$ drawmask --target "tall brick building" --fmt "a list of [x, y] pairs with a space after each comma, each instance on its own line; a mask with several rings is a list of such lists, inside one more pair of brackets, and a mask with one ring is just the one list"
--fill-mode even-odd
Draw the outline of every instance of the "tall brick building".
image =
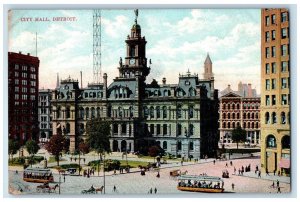
[[269, 172], [278, 171], [288, 175], [290, 172], [290, 116], [290, 73], [289, 28], [289, 13], [287, 9], [262, 9], [261, 12], [261, 90], [261, 144], [261, 162], [262, 172], [268, 170]]
[[33, 139], [37, 141], [39, 132], [38, 117], [38, 102], [39, 70], [39, 61], [38, 57], [30, 56], [30, 54], [25, 55], [20, 52], [19, 53], [9, 52], [8, 55], [8, 83], [9, 115], [9, 138], [15, 139], [19, 141], [22, 146], [28, 139]]

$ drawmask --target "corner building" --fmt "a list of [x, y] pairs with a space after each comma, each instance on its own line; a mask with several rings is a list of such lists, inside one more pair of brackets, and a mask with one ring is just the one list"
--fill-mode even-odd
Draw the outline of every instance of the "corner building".
[[205, 155], [214, 156], [217, 148], [218, 138], [218, 91], [214, 89], [214, 80], [212, 70], [212, 63], [208, 54], [204, 66], [204, 79], [199, 79], [197, 74], [192, 74], [188, 71], [185, 75], [179, 75], [179, 84], [167, 84], [165, 77], [160, 85], [155, 79], [149, 85], [145, 81], [150, 72], [151, 59], [149, 62], [146, 56], [146, 39], [141, 34], [141, 28], [136, 19], [126, 40], [126, 55], [124, 59], [120, 58], [118, 68], [119, 74], [109, 86], [107, 82], [107, 73], [103, 74], [103, 83], [97, 84], [90, 84], [85, 88], [79, 88], [78, 81], [70, 78], [61, 81], [60, 85], [52, 93], [53, 129], [54, 136], [61, 129], [70, 140], [70, 152], [74, 151], [80, 138], [85, 139], [86, 135], [85, 131], [87, 121], [96, 117], [111, 121], [111, 129], [110, 146], [112, 151], [147, 151], [151, 145], [158, 145], [167, 152], [176, 156], [197, 158], [201, 158]]
[[8, 104], [9, 134], [9, 138], [17, 140], [21, 145], [25, 145], [26, 141], [32, 139], [38, 141], [39, 132], [38, 115], [38, 107], [39, 65], [40, 62], [38, 57], [31, 56], [29, 53], [27, 54], [8, 52]]
[[262, 171], [274, 172], [274, 169], [278, 174], [278, 170], [281, 174], [290, 175], [290, 78], [289, 69], [290, 65], [289, 48], [289, 13], [287, 9], [262, 9], [261, 14], [261, 87], [261, 163]]

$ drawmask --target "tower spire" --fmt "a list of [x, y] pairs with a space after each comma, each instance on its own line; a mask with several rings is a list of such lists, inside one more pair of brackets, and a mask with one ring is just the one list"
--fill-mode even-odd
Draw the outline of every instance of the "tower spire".
[[212, 66], [212, 62], [210, 58], [209, 53], [207, 53], [207, 56], [204, 63], [204, 79], [209, 80], [213, 78]]

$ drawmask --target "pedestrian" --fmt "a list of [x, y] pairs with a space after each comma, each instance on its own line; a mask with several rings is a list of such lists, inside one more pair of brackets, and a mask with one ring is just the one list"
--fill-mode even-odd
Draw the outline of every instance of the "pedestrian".
[[239, 171], [239, 176], [241, 174], [241, 170], [239, 168], [238, 173]]
[[225, 167], [228, 167], [228, 164], [226, 162]]
[[230, 166], [234, 165], [233, 164], [231, 160], [230, 162]]
[[215, 165], [215, 160], [213, 160], [213, 164]]
[[234, 190], [234, 186], [235, 186], [233, 182], [232, 184], [232, 190]]
[[17, 171], [16, 169], [15, 174], [18, 174], [18, 170]]
[[259, 169], [258, 173], [258, 177], [261, 178], [261, 171]]
[[271, 186], [273, 188], [275, 188], [275, 183], [274, 180]]
[[234, 166], [234, 174], [236, 174], [236, 168]]
[[181, 164], [183, 167], [183, 160], [181, 160]]
[[157, 188], [155, 187], [154, 192], [156, 195], [157, 191]]
[[113, 191], [114, 192], [116, 192], [116, 186], [114, 184]]
[[151, 187], [149, 193], [152, 194], [152, 189]]
[[281, 193], [280, 187], [277, 188], [277, 193]]
[[63, 178], [64, 180], [65, 183], [65, 174]]
[[266, 170], [266, 177], [268, 175], [269, 177], [269, 173], [267, 168]]
[[277, 187], [279, 187], [279, 180], [277, 180]]
[[278, 171], [278, 175], [279, 177], [281, 173], [279, 172], [281, 171]]
[[156, 177], [159, 178], [160, 178], [160, 173], [158, 172]]

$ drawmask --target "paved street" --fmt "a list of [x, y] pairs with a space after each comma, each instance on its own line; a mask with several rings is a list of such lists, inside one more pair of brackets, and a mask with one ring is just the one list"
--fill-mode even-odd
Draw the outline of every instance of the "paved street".
[[[270, 187], [273, 181], [280, 180], [281, 193], [285, 193], [290, 191], [290, 177], [274, 176], [271, 173], [269, 177], [262, 174], [261, 178], [258, 178], [254, 171], [256, 165], [260, 165], [260, 161], [259, 156], [250, 157], [244, 156], [233, 156], [233, 165], [230, 167], [230, 161], [216, 161], [215, 166], [213, 163], [213, 159], [202, 160], [198, 163], [190, 162], [184, 162], [183, 167], [177, 162], [163, 164], [160, 170], [160, 178], [156, 177], [157, 172], [152, 171], [146, 172], [146, 176], [141, 176], [138, 168], [132, 169], [130, 173], [122, 174], [118, 172], [115, 176], [112, 171], [106, 173], [105, 181], [106, 189], [106, 194], [147, 194], [150, 189], [158, 188], [157, 194], [205, 194], [203, 193], [199, 193], [183, 192], [176, 189], [177, 183], [176, 179], [169, 176], [170, 171], [174, 169], [179, 169], [183, 172], [187, 170], [187, 174], [194, 175], [198, 175], [204, 173], [208, 175], [217, 176], [221, 177], [223, 170], [227, 169], [230, 173], [230, 177], [224, 179], [226, 192], [249, 193], [276, 193], [278, 188], [272, 188]], [[81, 191], [89, 189], [92, 185], [95, 187], [99, 187], [103, 185], [103, 172], [98, 178], [96, 171], [94, 176], [89, 178], [81, 176], [66, 176], [65, 181], [61, 178], [62, 182], [61, 187], [61, 194], [66, 194], [70, 195], [77, 194], [81, 194]], [[14, 170], [19, 168], [10, 167], [9, 177], [10, 183], [10, 191], [17, 194], [21, 194], [20, 188], [22, 188], [22, 194], [42, 194], [36, 192], [36, 186], [39, 184], [23, 182], [22, 177], [22, 172], [20, 168], [18, 174], [15, 174]], [[251, 172], [245, 172], [242, 176], [238, 174], [238, 169], [249, 165], [251, 163]], [[54, 171], [54, 178], [57, 183], [59, 180], [59, 175]], [[117, 191], [113, 193], [113, 186], [116, 186]], [[236, 175], [234, 175], [234, 166], [237, 170]], [[122, 158], [115, 154], [114, 158]], [[232, 191], [232, 183], [235, 185]], [[93, 158], [92, 156], [86, 158]], [[228, 167], [225, 166], [227, 162]], [[69, 163], [67, 160], [65, 163]], [[142, 160], [147, 161], [147, 159]]]

